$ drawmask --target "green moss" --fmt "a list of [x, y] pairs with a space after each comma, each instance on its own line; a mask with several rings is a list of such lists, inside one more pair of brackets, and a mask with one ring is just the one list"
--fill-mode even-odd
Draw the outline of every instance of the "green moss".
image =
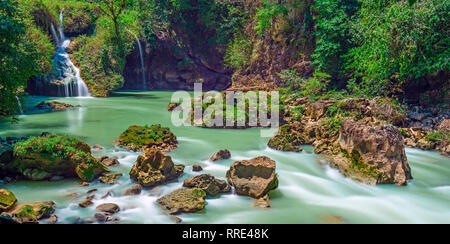
[[349, 155], [347, 151], [343, 150], [342, 151], [342, 152], [346, 158], [347, 157], [351, 162], [351, 168], [357, 170], [364, 175], [368, 176], [372, 178], [378, 179], [383, 175], [378, 170], [371, 166], [364, 163], [361, 156], [360, 155], [357, 151], [351, 151], [353, 152]]
[[36, 219], [36, 215], [35, 211], [34, 211], [32, 206], [28, 205], [24, 205], [19, 211], [15, 213], [15, 216], [19, 218], [29, 217], [35, 219]]
[[427, 134], [424, 138], [426, 141], [431, 142], [437, 142], [446, 141], [450, 141], [450, 132], [442, 132], [438, 131], [436, 132], [431, 132]]
[[165, 127], [161, 127], [160, 123], [155, 125], [147, 126], [138, 126], [134, 125], [130, 127], [120, 135], [119, 141], [119, 145], [134, 150], [140, 150], [143, 148], [150, 147], [154, 145], [169, 144], [177, 144], [176, 136], [171, 132], [169, 128]]

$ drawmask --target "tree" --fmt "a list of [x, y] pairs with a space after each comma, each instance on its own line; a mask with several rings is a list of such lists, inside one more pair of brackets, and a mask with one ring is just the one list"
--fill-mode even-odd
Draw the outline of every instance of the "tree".
[[119, 18], [127, 6], [127, 0], [101, 0], [100, 7], [100, 11], [111, 19], [114, 25], [114, 30], [117, 40], [120, 38], [120, 27]]

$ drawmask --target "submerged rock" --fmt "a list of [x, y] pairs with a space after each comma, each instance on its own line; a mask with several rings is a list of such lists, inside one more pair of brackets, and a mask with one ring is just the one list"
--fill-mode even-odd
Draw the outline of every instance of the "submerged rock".
[[337, 168], [345, 175], [356, 180], [370, 184], [387, 184], [406, 185], [410, 179], [412, 179], [410, 166], [407, 161], [402, 135], [398, 129], [389, 125], [385, 125], [378, 127], [369, 126], [367, 124], [350, 120], [345, 120], [342, 124], [338, 141], [341, 152], [335, 157], [331, 165]]
[[162, 208], [167, 210], [170, 214], [174, 215], [182, 213], [192, 213], [197, 212], [205, 208], [205, 203], [206, 193], [204, 190], [197, 188], [192, 188], [190, 189], [180, 189], [173, 192], [158, 199], [157, 202]]
[[258, 199], [265, 195], [270, 191], [278, 187], [278, 179], [276, 173], [275, 174], [276, 165], [275, 161], [274, 161], [269, 158], [264, 156], [262, 156], [249, 160], [237, 161], [231, 166], [226, 175], [230, 184], [235, 187], [237, 194], [242, 195], [249, 196]]
[[143, 155], [139, 156], [137, 160], [133, 166], [130, 172], [130, 176], [132, 180], [137, 182], [145, 187], [150, 187], [163, 184], [164, 183], [179, 177], [183, 173], [184, 169], [184, 165], [174, 165], [170, 156], [165, 155], [164, 153], [157, 149], [147, 149]]
[[41, 110], [45, 110], [53, 112], [57, 112], [65, 110], [70, 108], [81, 107], [78, 105], [76, 106], [59, 102], [53, 101], [44, 101], [37, 105], [35, 108]]
[[142, 190], [142, 186], [140, 184], [136, 184], [136, 185], [131, 186], [124, 190], [122, 194], [122, 195], [126, 196], [137, 195], [141, 194]]
[[0, 189], [0, 213], [10, 210], [17, 202], [17, 200], [14, 194], [10, 191], [6, 189]]
[[231, 187], [226, 181], [217, 179], [211, 175], [207, 174], [202, 174], [185, 180], [183, 184], [184, 187], [194, 188], [198, 188], [204, 190], [208, 195], [212, 196], [216, 196], [221, 193], [226, 193], [231, 191]]
[[84, 181], [92, 181], [100, 175], [110, 171], [91, 156], [90, 146], [76, 138], [66, 136], [48, 135], [41, 137], [34, 137], [22, 142], [15, 144], [14, 151], [14, 161], [10, 167], [15, 171], [21, 174], [31, 180], [40, 180], [49, 179], [55, 176], [61, 176], [69, 178], [73, 178], [77, 177]]
[[171, 132], [169, 128], [165, 127], [161, 127], [158, 123], [157, 125], [145, 126], [138, 126], [134, 125], [130, 127], [120, 135], [119, 139], [116, 141], [119, 146], [126, 149], [134, 151], [144, 151], [149, 148], [154, 148], [166, 152], [172, 151], [178, 146], [178, 142], [176, 136]]
[[229, 150], [226, 149], [220, 150], [212, 155], [209, 160], [214, 162], [216, 161], [220, 161], [224, 160], [229, 159], [231, 158], [231, 154]]

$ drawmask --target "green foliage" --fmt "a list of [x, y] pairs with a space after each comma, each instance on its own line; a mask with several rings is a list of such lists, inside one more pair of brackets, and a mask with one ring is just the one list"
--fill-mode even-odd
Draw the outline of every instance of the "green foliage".
[[243, 34], [236, 34], [235, 38], [228, 43], [224, 59], [228, 67], [232, 68], [237, 70], [247, 65], [250, 59], [252, 52], [252, 42]]
[[450, 141], [450, 132], [446, 131], [446, 132], [437, 131], [435, 132], [431, 132], [427, 134], [424, 138], [427, 141], [432, 142], [449, 141]]
[[134, 125], [130, 127], [120, 135], [119, 141], [119, 145], [129, 148], [133, 150], [140, 150], [146, 147], [150, 147], [154, 145], [169, 144], [173, 144], [176, 140], [176, 136], [171, 132], [169, 128], [165, 127], [161, 127], [160, 123], [155, 125], [147, 126], [138, 126]]
[[330, 81], [331, 76], [325, 73], [317, 71], [314, 73], [313, 77], [309, 78], [305, 78], [298, 75], [296, 70], [283, 70], [279, 75], [281, 79], [291, 92], [295, 92], [299, 96], [309, 96], [314, 100], [327, 92], [327, 88]]
[[264, 34], [262, 33], [270, 28], [271, 28], [275, 18], [281, 15], [285, 15], [288, 13], [289, 9], [286, 5], [278, 3], [278, 2], [266, 0], [263, 0], [263, 2], [262, 7], [258, 8], [256, 13], [255, 18], [257, 22], [255, 29], [259, 35]]

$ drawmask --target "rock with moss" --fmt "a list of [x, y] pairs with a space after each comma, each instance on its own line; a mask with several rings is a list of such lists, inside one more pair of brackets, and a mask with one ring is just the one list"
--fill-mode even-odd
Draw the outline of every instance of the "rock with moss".
[[33, 137], [25, 141], [15, 144], [14, 151], [14, 161], [10, 167], [30, 180], [44, 180], [49, 179], [55, 176], [63, 176], [66, 178], [78, 178], [84, 181], [91, 181], [103, 174], [110, 171], [96, 160], [91, 154], [89, 145], [76, 138], [68, 136], [49, 135], [38, 137]]
[[278, 133], [273, 137], [269, 140], [268, 145], [270, 148], [281, 151], [294, 152], [298, 152], [302, 151], [301, 145], [306, 144], [303, 136], [299, 133], [298, 134], [298, 130], [292, 129], [295, 127], [287, 124], [280, 127]]
[[207, 194], [204, 190], [197, 188], [190, 188], [188, 189], [180, 189], [173, 192], [158, 199], [157, 202], [162, 208], [168, 211], [168, 213], [174, 215], [184, 213], [194, 213], [203, 210], [205, 207], [205, 199]]
[[262, 197], [272, 190], [276, 189], [278, 186], [278, 178], [276, 174], [276, 162], [265, 156], [261, 156], [248, 160], [236, 161], [230, 168], [226, 174], [229, 183], [234, 186], [237, 194], [248, 196], [258, 199]]
[[39, 110], [43, 110], [53, 112], [57, 112], [66, 110], [72, 108], [81, 107], [78, 105], [76, 106], [59, 102], [53, 101], [46, 101], [39, 103], [35, 108]]
[[0, 178], [7, 177], [15, 178], [16, 173], [15, 171], [11, 169], [11, 165], [9, 165], [13, 162], [14, 158], [13, 156], [14, 152], [14, 146], [17, 142], [21, 142], [29, 139], [29, 137], [0, 137]]
[[104, 184], [108, 184], [112, 185], [115, 184], [117, 179], [123, 176], [123, 174], [121, 173], [116, 173], [114, 174], [106, 174], [102, 176], [99, 177], [99, 181]]
[[10, 211], [2, 213], [2, 218], [8, 218], [15, 223], [24, 224], [37, 224], [39, 220], [48, 218], [55, 212], [56, 208], [56, 204], [51, 201], [46, 202], [40, 202], [26, 203], [18, 205]]
[[205, 190], [206, 193], [211, 196], [216, 196], [221, 193], [226, 193], [231, 191], [231, 187], [226, 181], [217, 179], [211, 175], [207, 174], [202, 174], [185, 180], [183, 184], [184, 187], [195, 188], [199, 188]]
[[155, 148], [165, 152], [173, 151], [178, 145], [177, 137], [171, 132], [169, 128], [165, 127], [161, 127], [158, 123], [157, 125], [145, 126], [138, 126], [134, 125], [130, 127], [120, 135], [119, 139], [116, 141], [119, 146], [126, 149], [134, 151], [144, 151], [149, 148]]
[[157, 149], [152, 148], [146, 150], [143, 155], [139, 156], [137, 160], [134, 164], [130, 172], [130, 176], [132, 180], [140, 184], [145, 187], [150, 187], [160, 185], [169, 181], [177, 178], [183, 173], [185, 165], [174, 165], [171, 157], [165, 154], [161, 151]]
[[337, 168], [345, 175], [358, 181], [370, 184], [387, 184], [406, 185], [411, 178], [412, 180], [411, 170], [406, 157], [402, 134], [396, 127], [389, 125], [384, 125], [377, 127], [370, 126], [361, 122], [357, 122], [350, 120], [345, 120], [342, 125], [338, 141], [339, 153], [333, 157], [331, 166]]
[[6, 189], [0, 189], [0, 213], [10, 210], [16, 204], [17, 200], [14, 194], [10, 191]]

